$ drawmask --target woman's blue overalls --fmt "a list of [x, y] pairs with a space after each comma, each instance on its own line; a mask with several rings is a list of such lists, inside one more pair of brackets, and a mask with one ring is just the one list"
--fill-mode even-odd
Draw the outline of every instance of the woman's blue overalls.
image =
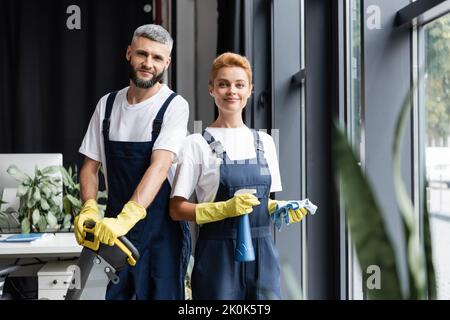
[[[118, 273], [120, 280], [118, 284], [109, 283], [106, 293], [106, 299], [184, 299], [184, 280], [191, 249], [191, 242], [188, 224], [184, 222], [176, 222], [171, 219], [168, 213], [169, 206], [170, 184], [166, 178], [154, 200], [147, 209], [147, 216], [135, 225], [126, 236], [136, 247], [140, 253], [140, 259], [135, 267], [128, 267]], [[165, 111], [176, 94], [174, 93], [164, 102], [153, 122], [152, 131], [152, 140], [147, 142], [126, 142], [109, 140], [109, 129], [110, 117], [114, 100], [117, 92], [108, 95], [103, 127], [103, 131], [108, 177], [108, 199], [105, 217], [116, 217], [121, 211], [126, 202], [128, 202], [150, 164], [153, 146], [160, 132]]]
[[253, 207], [253, 211], [249, 215], [253, 244], [255, 252], [255, 261], [249, 262], [234, 262], [234, 253], [236, 242], [237, 218], [229, 218], [216, 222], [208, 223], [201, 226], [195, 252], [195, 262], [192, 275], [192, 287], [193, 299], [231, 299], [235, 300], [252, 299], [280, 299], [280, 270], [278, 260], [278, 255], [274, 246], [270, 230], [270, 219], [267, 207], [271, 184], [271, 178], [267, 162], [264, 156], [263, 144], [256, 131], [252, 130], [255, 142], [256, 158], [236, 161], [231, 161], [227, 155], [220, 141], [216, 141], [207, 131], [202, 132], [204, 137], [217, 157], [223, 160], [220, 166], [220, 182], [215, 201], [225, 201], [233, 197], [235, 192], [240, 189], [256, 189], [260, 205]]

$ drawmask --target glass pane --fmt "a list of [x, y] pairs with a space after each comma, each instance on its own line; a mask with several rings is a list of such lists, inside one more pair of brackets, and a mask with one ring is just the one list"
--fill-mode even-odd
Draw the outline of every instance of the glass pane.
[[361, 137], [362, 131], [362, 117], [360, 95], [361, 73], [361, 0], [350, 0], [350, 12], [351, 18], [349, 23], [350, 27], [350, 35], [349, 39], [350, 43], [349, 80], [350, 85], [349, 88], [350, 112], [348, 121], [350, 137], [354, 146], [357, 157], [361, 159], [362, 149], [362, 141]]
[[[346, 116], [347, 132], [350, 138], [356, 155], [361, 162], [364, 154], [362, 139], [363, 119], [361, 101], [361, 0], [347, 0], [347, 40], [348, 38], [347, 49], [348, 54], [347, 61], [347, 80], [348, 86], [347, 97], [348, 107]], [[348, 264], [347, 262], [349, 283], [348, 284], [349, 290], [348, 295], [350, 299], [359, 300], [364, 299], [361, 270], [350, 238], [348, 241]]]
[[425, 99], [426, 121], [426, 137], [425, 144], [426, 174], [428, 183], [427, 190], [427, 202], [429, 210], [434, 262], [436, 273], [438, 299], [450, 299], [450, 173], [450, 65], [449, 61], [450, 55], [450, 14], [448, 14], [429, 24], [425, 28]]

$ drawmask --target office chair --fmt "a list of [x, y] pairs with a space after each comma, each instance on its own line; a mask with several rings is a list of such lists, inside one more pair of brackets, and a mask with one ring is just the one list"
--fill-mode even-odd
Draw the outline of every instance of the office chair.
[[10, 295], [6, 294], [4, 296], [3, 291], [3, 290], [6, 279], [8, 276], [9, 275], [19, 269], [21, 267], [18, 265], [8, 265], [4, 266], [0, 266], [0, 300], [10, 300], [12, 299]]

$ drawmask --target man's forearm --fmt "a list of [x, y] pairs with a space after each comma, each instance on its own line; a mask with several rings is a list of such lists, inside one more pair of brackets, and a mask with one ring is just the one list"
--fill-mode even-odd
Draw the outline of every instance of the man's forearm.
[[147, 170], [144, 175], [132, 196], [131, 200], [136, 202], [146, 208], [151, 204], [159, 191], [163, 183], [167, 177], [168, 171], [170, 167], [164, 166], [165, 165], [152, 164]]
[[97, 199], [98, 185], [98, 173], [88, 172], [90, 171], [85, 170], [81, 170], [80, 175], [80, 194], [82, 202], [83, 203], [90, 199]]

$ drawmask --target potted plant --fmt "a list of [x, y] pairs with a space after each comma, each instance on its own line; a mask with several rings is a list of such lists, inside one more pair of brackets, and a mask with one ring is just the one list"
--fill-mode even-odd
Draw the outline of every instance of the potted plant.
[[59, 172], [59, 166], [51, 166], [41, 169], [35, 168], [35, 175], [32, 177], [18, 169], [16, 165], [11, 165], [6, 171], [11, 175], [19, 182], [17, 192], [17, 196], [20, 201], [19, 212], [19, 217], [22, 233], [37, 232], [42, 232], [48, 229], [59, 229], [62, 223], [63, 225], [67, 219], [62, 212], [62, 184], [61, 177], [57, 175]]

